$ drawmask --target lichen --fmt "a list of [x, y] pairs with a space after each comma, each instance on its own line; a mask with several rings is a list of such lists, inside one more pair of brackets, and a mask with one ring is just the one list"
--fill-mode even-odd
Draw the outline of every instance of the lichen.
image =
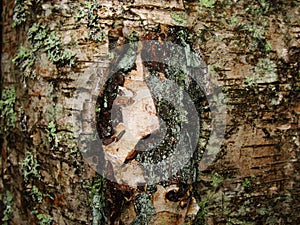
[[131, 224], [132, 225], [145, 225], [149, 224], [151, 218], [156, 212], [154, 207], [151, 202], [151, 195], [150, 195], [146, 193], [139, 193], [135, 198], [134, 207], [135, 205], [135, 210], [137, 214], [136, 218], [134, 220]]
[[129, 34], [126, 38], [127, 45], [125, 45], [123, 51], [122, 51], [120, 59], [116, 62], [117, 65], [115, 69], [114, 67], [112, 73], [122, 70], [123, 72], [127, 72], [132, 68], [135, 63], [137, 55], [137, 42], [139, 39], [139, 33], [134, 30], [129, 33]]
[[203, 6], [209, 8], [213, 8], [215, 3], [216, 3], [217, 0], [198, 0], [200, 6]]
[[187, 25], [187, 21], [184, 13], [176, 13], [175, 12], [171, 13], [171, 15], [172, 19], [178, 23], [180, 25], [185, 26]]
[[44, 52], [48, 54], [47, 55], [50, 61], [58, 67], [62, 67], [67, 65], [71, 67], [75, 64], [75, 58], [76, 54], [70, 51], [64, 49], [60, 38], [54, 31], [50, 31], [47, 27], [39, 23], [34, 23], [29, 29], [27, 33], [29, 44], [26, 48], [22, 45], [19, 47], [18, 52], [14, 59], [13, 58], [13, 63], [19, 67], [22, 72], [23, 79], [30, 78], [35, 78], [36, 75], [35, 70], [35, 65], [38, 53]]
[[62, 46], [62, 42], [61, 42], [59, 37], [56, 35], [54, 31], [52, 31], [44, 41], [45, 41], [45, 51], [47, 52], [49, 60], [55, 64], [59, 66], [69, 65], [71, 67], [74, 65], [75, 61], [75, 53], [69, 51], [63, 50]]
[[3, 217], [1, 219], [3, 225], [7, 225], [11, 223], [8, 222], [12, 219], [13, 213], [13, 197], [12, 193], [8, 190], [6, 190], [5, 195], [3, 199], [3, 202], [5, 206], [5, 208], [3, 212]]
[[268, 58], [262, 58], [264, 59], [259, 59], [259, 60], [254, 70], [255, 73], [258, 78], [258, 81], [261, 82], [267, 83], [269, 82], [273, 82], [277, 80], [277, 67], [275, 63]]
[[[190, 157], [192, 156], [183, 156], [183, 154], [190, 154], [191, 143], [184, 127], [190, 122], [187, 116], [188, 112], [183, 103], [187, 100], [183, 98], [183, 90], [175, 90], [178, 94], [175, 98], [168, 95], [170, 95], [174, 91], [168, 82], [160, 82], [153, 72], [153, 78], [147, 79], [147, 83], [150, 89], [151, 93], [155, 93], [156, 106], [159, 117], [165, 121], [166, 125], [166, 133], [157, 147], [154, 147], [151, 141], [147, 141], [147, 146], [141, 146], [138, 142], [136, 149], [141, 151], [137, 158], [138, 161], [142, 163], [149, 173], [150, 174], [146, 174], [147, 178], [151, 180], [160, 174], [162, 176], [160, 180], [168, 180], [170, 174], [166, 173], [159, 173], [159, 171], [153, 171], [152, 165], [162, 162], [169, 157], [174, 157], [178, 164], [174, 170], [175, 171], [181, 171], [181, 175], [177, 174], [179, 176], [183, 179], [187, 179], [191, 174], [190, 169], [190, 165], [184, 165], [180, 163], [182, 158]], [[180, 140], [183, 140], [181, 146], [185, 151], [180, 151], [177, 146]], [[167, 95], [170, 97], [166, 99], [172, 99], [171, 103], [164, 100], [167, 96]], [[170, 92], [166, 92], [163, 90], [170, 90]], [[176, 81], [181, 82], [181, 79]], [[152, 171], [155, 174], [151, 175]]]
[[95, 176], [90, 182], [85, 185], [85, 187], [89, 193], [90, 199], [90, 206], [92, 210], [93, 221], [92, 222], [93, 225], [97, 225], [106, 224], [107, 218], [105, 212], [105, 208], [106, 202], [105, 204], [106, 198], [105, 194], [106, 192], [106, 179], [99, 175]]
[[[267, 13], [270, 8], [270, 3], [268, 1], [264, 0], [258, 0], [254, 1], [255, 3], [254, 5], [252, 1], [247, 0], [245, 3], [246, 9], [245, 7], [245, 12], [249, 13], [253, 15], [257, 15], [260, 16], [266, 13]], [[246, 4], [249, 3], [251, 4]]]
[[13, 63], [17, 65], [21, 70], [23, 72], [22, 75], [24, 78], [29, 78], [27, 77], [34, 78], [36, 75], [34, 69], [35, 62], [35, 58], [34, 51], [21, 45], [18, 50], [18, 52], [16, 56], [13, 60]]
[[32, 188], [32, 190], [30, 194], [33, 201], [33, 202], [42, 203], [43, 199], [43, 195], [40, 191], [37, 186], [33, 185]]
[[28, 31], [28, 39], [31, 43], [33, 47], [32, 52], [36, 52], [41, 49], [42, 51], [46, 52], [50, 61], [56, 65], [60, 67], [61, 66], [68, 65], [71, 67], [74, 65], [75, 61], [75, 53], [70, 52], [63, 49], [62, 44], [60, 37], [56, 35], [57, 34], [53, 31], [49, 31], [46, 27], [41, 24], [37, 23], [34, 23]]
[[39, 170], [39, 166], [40, 166], [37, 160], [34, 156], [32, 152], [28, 151], [27, 151], [24, 159], [20, 164], [22, 175], [23, 173], [24, 180], [26, 183], [30, 181], [29, 180], [30, 178], [35, 179], [39, 179], [41, 178]]
[[261, 58], [263, 59], [259, 59], [258, 62], [254, 68], [254, 70], [253, 74], [250, 74], [245, 77], [245, 85], [247, 89], [252, 88], [252, 89], [256, 87], [257, 87], [258, 84], [263, 83], [271, 83], [277, 81], [278, 77], [277, 72], [277, 67], [275, 63], [268, 58]]
[[2, 91], [1, 101], [0, 99], [0, 104], [1, 118], [0, 116], [1, 125], [0, 134], [4, 134], [9, 130], [14, 128], [16, 123], [17, 117], [17, 115], [14, 108], [15, 107], [16, 99], [16, 92], [14, 88], [10, 88], [10, 89], [7, 88]]
[[39, 7], [38, 7], [41, 0], [15, 0], [14, 7], [13, 21], [12, 25], [13, 27], [17, 27], [22, 25], [25, 24], [28, 19], [29, 18], [36, 13]]
[[48, 140], [48, 141], [50, 144], [50, 146], [52, 150], [58, 147], [59, 141], [57, 134], [57, 130], [56, 125], [54, 121], [50, 121], [48, 124], [47, 128], [46, 129]]
[[52, 225], [54, 222], [54, 220], [50, 215], [41, 213], [42, 214], [37, 214], [38, 224], [41, 225]]
[[24, 23], [25, 21], [26, 23], [26, 13], [24, 0], [16, 0], [15, 3], [14, 9], [13, 22], [13, 27], [19, 26], [20, 25]]
[[101, 19], [97, 11], [101, 8], [101, 6], [98, 1], [94, 0], [90, 1], [84, 1], [86, 2], [80, 4], [79, 10], [75, 15], [75, 20], [78, 21], [83, 20], [87, 21], [88, 33], [88, 38], [93, 41], [96, 42], [102, 42], [106, 36], [105, 33], [101, 27]]

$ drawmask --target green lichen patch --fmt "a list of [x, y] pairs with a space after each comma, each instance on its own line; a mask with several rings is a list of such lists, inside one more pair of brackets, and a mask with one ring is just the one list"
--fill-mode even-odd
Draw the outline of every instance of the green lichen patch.
[[106, 35], [101, 26], [101, 19], [98, 13], [98, 11], [101, 7], [101, 6], [98, 1], [94, 0], [90, 1], [84, 1], [86, 2], [80, 4], [78, 12], [75, 15], [75, 20], [78, 21], [83, 20], [87, 22], [88, 32], [88, 38], [93, 41], [96, 42], [102, 42], [104, 39]]
[[34, 70], [35, 60], [35, 56], [34, 51], [21, 45], [18, 50], [18, 52], [16, 56], [13, 60], [13, 63], [17, 65], [21, 70], [23, 72], [23, 76], [26, 78], [31, 77], [29, 78], [34, 78], [36, 75]]
[[28, 47], [20, 46], [17, 54], [13, 60], [13, 63], [19, 67], [22, 72], [23, 79], [29, 78], [33, 78], [36, 76], [35, 69], [35, 65], [37, 58], [40, 53], [46, 53], [50, 61], [58, 67], [68, 66], [71, 67], [75, 64], [75, 53], [64, 49], [63, 44], [60, 39], [60, 38], [55, 32], [50, 30], [45, 26], [39, 23], [34, 23], [29, 29], [27, 33], [29, 43]]
[[16, 0], [15, 3], [14, 9], [13, 22], [13, 27], [19, 26], [20, 25], [26, 22], [26, 16], [25, 1], [23, 0]]
[[136, 196], [134, 204], [137, 215], [133, 222], [132, 221], [131, 225], [136, 225], [145, 224], [145, 225], [149, 224], [151, 217], [156, 213], [155, 209], [152, 204], [151, 199], [151, 195], [145, 193], [141, 193]]
[[198, 0], [200, 6], [202, 6], [208, 8], [213, 8], [217, 0]]
[[32, 188], [32, 190], [30, 194], [33, 201], [38, 203], [42, 203], [43, 201], [43, 195], [40, 191], [37, 186], [33, 185]]
[[78, 145], [78, 141], [75, 136], [74, 138], [75, 129], [72, 125], [72, 124], [68, 123], [59, 125], [53, 120], [51, 120], [45, 129], [46, 135], [46, 140], [43, 142], [47, 145], [50, 145], [50, 149], [53, 150], [63, 149], [67, 155], [71, 154], [73, 156], [77, 155], [77, 153], [79, 153]]
[[254, 88], [258, 86], [258, 84], [268, 83], [272, 83], [277, 81], [278, 79], [277, 71], [277, 67], [275, 63], [271, 60], [268, 58], [262, 58], [264, 59], [259, 59], [258, 62], [254, 68], [253, 74], [248, 74], [245, 78], [245, 85], [247, 89], [252, 88]]
[[16, 124], [17, 116], [17, 115], [14, 108], [15, 107], [16, 99], [16, 92], [14, 88], [9, 88], [11, 89], [6, 88], [8, 89], [3, 89], [1, 98], [0, 103], [0, 115], [1, 115], [0, 119], [1, 125], [0, 134], [4, 134], [9, 130], [14, 128]]
[[270, 2], [265, 0], [260, 0], [252, 1], [248, 0], [244, 2], [245, 10], [246, 13], [250, 13], [250, 14], [259, 16], [265, 14], [269, 11], [270, 7]]
[[277, 80], [277, 67], [275, 63], [268, 58], [263, 58], [265, 59], [259, 59], [259, 60], [254, 70], [255, 73], [258, 78], [258, 82], [265, 83], [269, 83], [273, 82]]
[[33, 47], [32, 52], [36, 52], [41, 49], [42, 51], [46, 52], [50, 61], [56, 65], [60, 67], [61, 66], [69, 65], [71, 67], [74, 65], [75, 61], [75, 53], [70, 52], [63, 49], [62, 43], [59, 36], [53, 31], [49, 31], [46, 27], [40, 24], [36, 23], [34, 23], [28, 31], [28, 39], [31, 43]]
[[106, 180], [102, 176], [98, 175], [92, 179], [89, 183], [85, 185], [86, 190], [89, 192], [90, 200], [90, 206], [92, 210], [93, 221], [92, 222], [93, 225], [97, 225], [106, 224], [107, 219], [105, 211], [106, 201], [106, 195], [105, 197], [106, 189]]
[[54, 222], [54, 220], [50, 215], [42, 213], [41, 214], [37, 214], [38, 224], [41, 225], [52, 225]]
[[55, 64], [59, 66], [69, 65], [71, 67], [74, 65], [75, 61], [75, 53], [69, 51], [63, 50], [62, 46], [62, 42], [61, 42], [59, 37], [56, 35], [54, 31], [50, 32], [48, 37], [44, 40], [45, 42], [45, 48], [44, 48], [47, 53], [49, 60]]
[[187, 21], [186, 16], [185, 14], [181, 12], [177, 12], [177, 13], [174, 12], [172, 13], [171, 14], [172, 19], [178, 23], [178, 24], [183, 26], [187, 26]]
[[25, 24], [31, 17], [36, 15], [37, 12], [40, 7], [41, 0], [15, 0], [14, 5], [13, 23], [12, 25], [13, 27], [17, 27]]
[[57, 148], [59, 143], [59, 140], [57, 136], [57, 130], [56, 125], [54, 121], [50, 121], [46, 129], [48, 140], [48, 141], [50, 144], [51, 145], [51, 149]]
[[248, 36], [245, 36], [245, 41], [248, 46], [248, 49], [251, 51], [256, 52], [257, 49], [260, 49], [261, 53], [262, 54], [266, 55], [267, 54], [272, 50], [272, 46], [271, 45], [266, 38], [265, 32], [269, 25], [267, 20], [260, 19], [262, 20], [258, 20], [255, 22], [250, 22], [242, 24], [240, 24], [241, 31], [247, 32]]
[[32, 43], [34, 52], [39, 50], [44, 44], [44, 40], [47, 39], [48, 35], [48, 33], [45, 26], [42, 25], [37, 23], [34, 23], [29, 29], [27, 33], [28, 37], [28, 40]]
[[30, 179], [39, 179], [41, 178], [39, 170], [39, 166], [40, 166], [37, 160], [34, 156], [32, 152], [27, 151], [24, 159], [20, 164], [21, 171], [25, 182], [28, 183]]
[[3, 197], [3, 201], [5, 208], [3, 212], [3, 217], [1, 219], [2, 223], [0, 224], [6, 225], [11, 224], [8, 222], [12, 219], [13, 213], [13, 197], [12, 193], [8, 190], [6, 190], [5, 195]]

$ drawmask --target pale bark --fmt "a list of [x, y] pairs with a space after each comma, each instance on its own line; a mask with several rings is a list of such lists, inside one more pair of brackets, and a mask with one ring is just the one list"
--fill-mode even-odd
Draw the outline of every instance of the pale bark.
[[[1, 172], [0, 185], [1, 191], [0, 214], [8, 224], [204, 224], [297, 224], [299, 219], [299, 126], [300, 46], [299, 1], [201, 1], [162, 1], [158, 0], [112, 1], [62, 1], [13, 1], [3, 0], [2, 4], [1, 33], [1, 81], [2, 91], [16, 89], [16, 101], [6, 105], [14, 109], [5, 114], [2, 105], [1, 114]], [[124, 147], [123, 142], [118, 143], [112, 142], [123, 130], [110, 135], [104, 134], [100, 138], [109, 142], [103, 148], [91, 141], [97, 125], [95, 103], [99, 103], [104, 90], [98, 88], [106, 83], [108, 66], [117, 62], [112, 59], [111, 50], [115, 48], [121, 52], [123, 44], [130, 39], [168, 41], [176, 43], [182, 41], [200, 56], [209, 67], [209, 75], [221, 86], [226, 99], [212, 98], [212, 102], [225, 101], [227, 117], [213, 125], [211, 116], [215, 106], [210, 104], [191, 81], [189, 91], [200, 113], [201, 131], [197, 150], [191, 165], [180, 175], [163, 183], [135, 187], [145, 181], [139, 163], [150, 155], [145, 153], [137, 160], [132, 148], [142, 138], [156, 131], [159, 122], [155, 102], [146, 94], [146, 102], [130, 107], [130, 90], [129, 78], [124, 85], [117, 76], [110, 88], [123, 88], [126, 95], [117, 97], [117, 102], [125, 101], [127, 105], [121, 107], [124, 115], [146, 103], [152, 109], [136, 113], [145, 116], [150, 129], [139, 132], [129, 139], [134, 141], [121, 154], [117, 152], [118, 144]], [[120, 179], [120, 175], [114, 173], [114, 166], [119, 166], [125, 161], [140, 179], [133, 180], [128, 177], [124, 180], [132, 186], [111, 182]], [[141, 88], [146, 90], [143, 79], [145, 68], [137, 61], [135, 66], [126, 61], [129, 71], [122, 71], [125, 76], [131, 71], [141, 78]], [[223, 139], [216, 132], [212, 139], [211, 133], [216, 124], [226, 121], [226, 132]], [[115, 165], [105, 164], [107, 151], [118, 157]], [[159, 80], [177, 79], [161, 71], [157, 71]], [[28, 49], [28, 55], [16, 58], [20, 45]], [[98, 175], [95, 171], [107, 171], [108, 181]], [[205, 86], [203, 91], [212, 94], [211, 86]], [[190, 82], [184, 79], [178, 81], [182, 86]], [[163, 105], [162, 109], [172, 110], [168, 105]], [[130, 119], [127, 115], [124, 122], [127, 130], [126, 123]], [[211, 165], [209, 156], [216, 160]], [[156, 66], [149, 62], [148, 68]], [[204, 85], [208, 76], [203, 76]], [[200, 206], [198, 217], [194, 218]], [[108, 125], [108, 120], [100, 126]], [[140, 124], [134, 126], [135, 132]], [[148, 54], [154, 54], [150, 48]], [[71, 53], [77, 54], [73, 59]]]

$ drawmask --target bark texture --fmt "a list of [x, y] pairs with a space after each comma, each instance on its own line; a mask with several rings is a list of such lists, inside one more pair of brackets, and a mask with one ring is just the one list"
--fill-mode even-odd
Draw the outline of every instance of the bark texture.
[[[251, 1], [215, 0], [183, 1], [140, 0], [128, 1], [83, 1], [3, 0], [1, 23], [1, 107], [0, 215], [3, 224], [209, 224], [297, 224], [299, 220], [300, 194], [299, 156], [300, 72], [300, 1], [262, 0]], [[100, 90], [98, 84], [105, 83], [107, 70], [114, 59], [111, 50], [136, 40], [148, 40], [169, 41], [188, 44], [195, 52], [199, 53], [209, 69], [209, 73], [221, 87], [226, 99], [214, 99], [226, 102], [226, 131], [223, 140], [208, 140], [211, 132], [211, 112], [205, 98], [199, 97], [198, 107], [201, 114], [201, 132], [193, 165], [188, 169], [197, 169], [186, 176], [181, 176], [160, 185], [132, 187], [117, 184], [103, 178], [96, 173], [103, 164], [101, 152], [97, 149], [93, 152], [81, 152], [91, 140], [93, 126], [103, 126], [90, 116], [92, 111], [99, 116], [91, 103], [97, 99], [101, 111], [105, 107], [103, 97], [104, 90]], [[221, 143], [221, 149], [214, 149], [218, 154], [213, 164], [207, 165], [201, 158], [205, 152], [209, 141], [217, 146]], [[114, 176], [113, 171], [108, 164], [106, 176]], [[117, 77], [112, 82], [110, 88], [120, 82]], [[108, 143], [111, 136], [104, 135]]]

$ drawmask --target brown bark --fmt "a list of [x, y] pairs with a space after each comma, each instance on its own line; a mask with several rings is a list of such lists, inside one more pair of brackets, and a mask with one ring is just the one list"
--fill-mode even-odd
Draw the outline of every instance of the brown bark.
[[[299, 16], [300, 10], [299, 1], [200, 1], [90, 1], [85, 2], [59, 1], [12, 1], [4, 0], [2, 4], [1, 31], [1, 81], [2, 88], [1, 129], [1, 176], [0, 180], [1, 196], [0, 203], [2, 222], [9, 224], [183, 224], [296, 224], [299, 219], [299, 103], [300, 69]], [[103, 85], [106, 81], [107, 71], [112, 60], [111, 49], [121, 50], [124, 43], [135, 37], [136, 33], [139, 40], [169, 41], [180, 44], [180, 37], [196, 52], [200, 55], [209, 68], [209, 74], [222, 88], [226, 100], [215, 98], [215, 102], [226, 101], [226, 130], [224, 138], [213, 139], [210, 134], [216, 127], [212, 123], [213, 105], [200, 96], [196, 105], [201, 113], [201, 131], [196, 152], [190, 169], [195, 165], [195, 170], [186, 176], [177, 175], [163, 183], [133, 187], [112, 182], [116, 177], [113, 165], [105, 164], [103, 152], [91, 139], [96, 125], [102, 132], [110, 124], [96, 124], [97, 113], [92, 102], [103, 103], [103, 90], [99, 90], [97, 84]], [[16, 89], [16, 102], [4, 103], [3, 92]], [[144, 156], [135, 152], [125, 156], [127, 164], [134, 163], [138, 156], [142, 162]], [[101, 136], [108, 145], [122, 136], [118, 133]], [[128, 70], [122, 73], [108, 89], [123, 83], [122, 76], [128, 76]], [[28, 50], [27, 55], [17, 58], [21, 44]], [[147, 68], [162, 70], [167, 67], [149, 63]], [[172, 78], [161, 71], [157, 71], [161, 80]], [[106, 172], [107, 181], [97, 174], [97, 170]], [[211, 165], [208, 155], [218, 155]], [[198, 204], [200, 208], [197, 218], [193, 219]], [[130, 66], [130, 72], [140, 69]], [[169, 153], [160, 148], [161, 155]], [[8, 106], [14, 111], [5, 112]], [[191, 95], [201, 95], [191, 90]], [[11, 123], [15, 114], [17, 122]], [[155, 55], [151, 48], [147, 53]], [[86, 147], [89, 151], [81, 153]], [[75, 59], [71, 53], [76, 53]]]

